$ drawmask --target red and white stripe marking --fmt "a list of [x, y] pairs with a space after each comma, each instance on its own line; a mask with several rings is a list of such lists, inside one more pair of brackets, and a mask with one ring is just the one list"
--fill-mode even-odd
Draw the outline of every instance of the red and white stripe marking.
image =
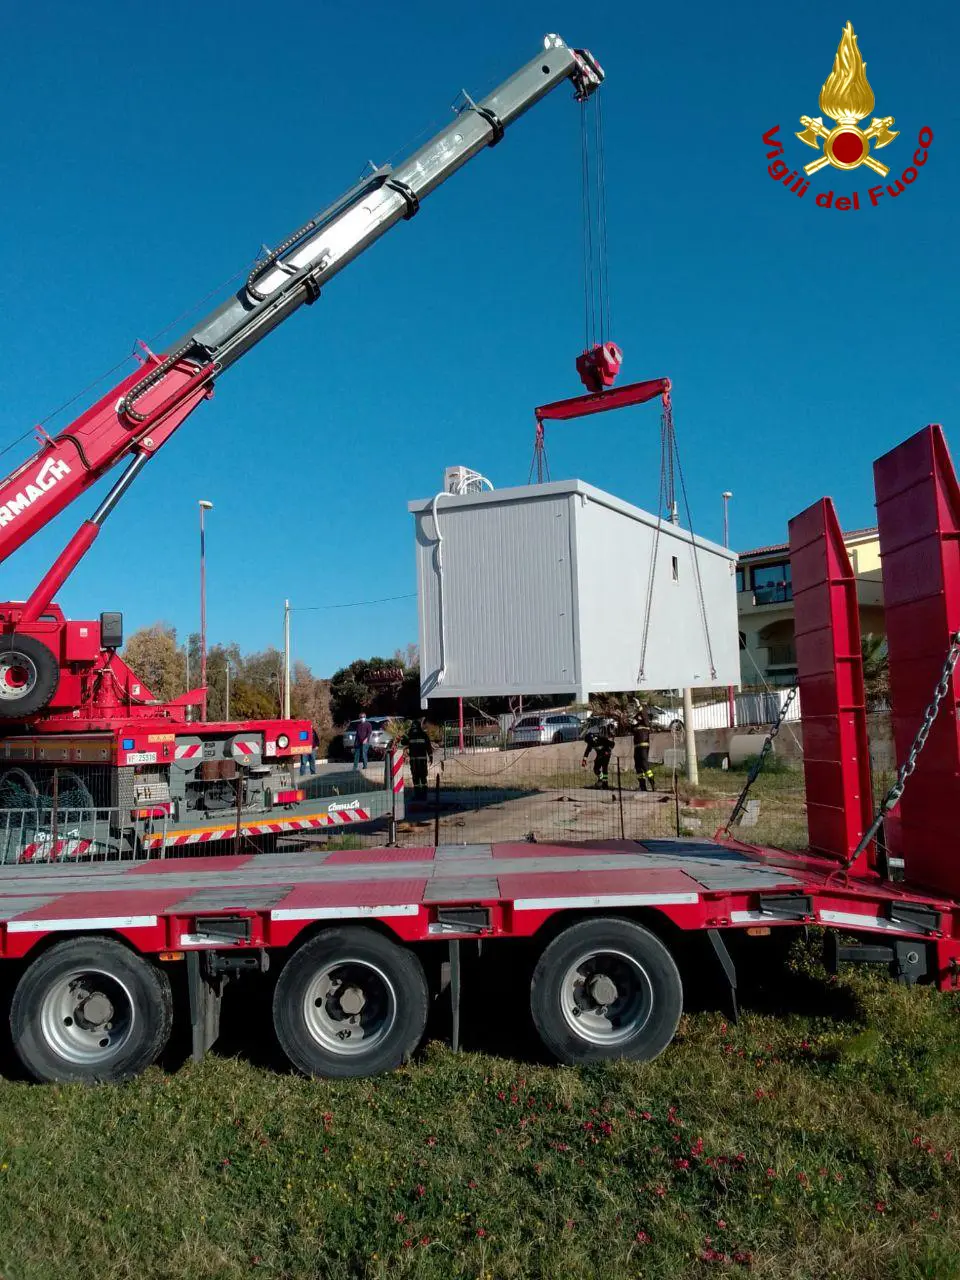
[[194, 758], [201, 752], [201, 743], [193, 743], [195, 744], [177, 745], [175, 749], [175, 758], [179, 759]]
[[261, 743], [259, 739], [254, 739], [250, 740], [238, 740], [233, 742], [231, 749], [233, 757], [237, 759], [244, 760], [254, 756], [260, 756], [262, 752]]
[[[257, 823], [241, 823], [241, 833], [248, 835], [262, 835], [328, 827], [370, 821], [371, 816], [368, 810], [358, 809], [322, 814], [307, 818]], [[145, 848], [152, 849], [163, 847], [180, 847], [233, 838], [236, 833], [236, 827], [232, 825], [225, 827], [144, 836], [143, 843]]]
[[81, 856], [90, 850], [93, 844], [91, 840], [77, 839], [56, 840], [55, 845], [48, 839], [40, 841], [34, 841], [24, 847], [17, 860], [21, 863], [34, 862], [55, 861], [66, 858]]
[[391, 780], [393, 792], [397, 794], [401, 793], [404, 789], [404, 779], [403, 775], [404, 759], [404, 753], [398, 750], [393, 757], [391, 769]]

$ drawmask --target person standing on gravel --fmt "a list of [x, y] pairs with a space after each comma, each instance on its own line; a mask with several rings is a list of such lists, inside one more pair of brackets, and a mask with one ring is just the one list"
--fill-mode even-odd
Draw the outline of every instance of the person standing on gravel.
[[594, 770], [597, 780], [595, 787], [599, 789], [609, 789], [608, 774], [610, 760], [616, 744], [615, 732], [617, 723], [609, 718], [589, 731], [586, 737], [586, 746], [580, 767], [584, 768], [592, 751], [595, 755]]
[[631, 714], [628, 722], [633, 738], [634, 761], [638, 790], [654, 792], [654, 774], [649, 762], [651, 725], [647, 710], [637, 698], [631, 701]]
[[433, 761], [433, 745], [420, 719], [415, 719], [406, 735], [402, 738], [402, 745], [406, 748], [409, 759], [414, 790], [414, 797], [418, 802], [427, 799], [427, 779], [428, 769]]

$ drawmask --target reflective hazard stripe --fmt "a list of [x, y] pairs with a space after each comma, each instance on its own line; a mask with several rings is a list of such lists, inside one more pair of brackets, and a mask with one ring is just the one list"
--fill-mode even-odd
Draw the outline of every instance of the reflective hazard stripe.
[[54, 861], [62, 858], [82, 856], [91, 848], [93, 842], [89, 840], [77, 839], [58, 840], [52, 847], [50, 841], [35, 841], [25, 846], [18, 857], [18, 862], [45, 861]]
[[[370, 821], [371, 813], [361, 807], [353, 810], [321, 814], [299, 819], [295, 818], [264, 822], [242, 822], [240, 826], [241, 834], [256, 835], [288, 832]], [[143, 836], [144, 847], [149, 849], [191, 846], [203, 843], [234, 838], [237, 830], [235, 823], [226, 826], [188, 831], [177, 831]]]
[[404, 768], [404, 753], [398, 750], [393, 757], [392, 770], [392, 786], [394, 794], [398, 794], [403, 791], [404, 787], [403, 766]]

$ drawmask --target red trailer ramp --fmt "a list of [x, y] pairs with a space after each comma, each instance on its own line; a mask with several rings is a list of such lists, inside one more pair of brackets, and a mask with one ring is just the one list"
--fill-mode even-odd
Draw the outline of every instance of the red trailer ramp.
[[[789, 522], [789, 532], [795, 615], [795, 632], [803, 716], [803, 735], [808, 831], [811, 850], [831, 856], [847, 865], [872, 819], [871, 781], [856, 582], [832, 501], [824, 497]], [[875, 866], [873, 844], [856, 860], [864, 866]]]
[[[874, 463], [883, 577], [894, 735], [899, 766], [907, 760], [945, 666], [951, 637], [960, 630], [960, 489], [941, 426], [931, 424]], [[900, 802], [900, 843], [907, 880], [955, 897], [960, 895], [960, 844], [957, 837], [957, 815], [960, 810], [960, 728], [957, 713], [957, 677], [951, 673], [945, 683], [945, 696]]]

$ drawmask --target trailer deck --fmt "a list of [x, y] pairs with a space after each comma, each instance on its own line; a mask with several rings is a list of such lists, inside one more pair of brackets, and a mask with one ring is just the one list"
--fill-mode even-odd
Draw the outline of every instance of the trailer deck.
[[658, 838], [646, 842], [613, 840], [567, 846], [518, 843], [167, 858], [137, 863], [54, 864], [0, 867], [0, 957], [23, 956], [49, 933], [117, 932], [143, 953], [234, 947], [284, 947], [312, 922], [377, 919], [405, 943], [437, 938], [530, 937], [557, 911], [616, 912], [653, 908], [683, 930], [812, 925], [937, 940], [941, 985], [952, 984], [960, 948], [960, 910], [956, 902], [841, 873], [830, 859], [755, 848], [734, 842]]

